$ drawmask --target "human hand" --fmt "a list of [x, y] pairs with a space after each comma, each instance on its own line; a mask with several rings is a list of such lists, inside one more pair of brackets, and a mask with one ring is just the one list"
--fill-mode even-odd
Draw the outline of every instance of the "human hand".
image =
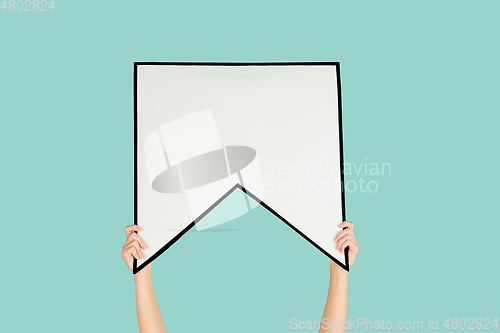
[[139, 231], [143, 229], [136, 225], [131, 225], [126, 227], [125, 228], [125, 232], [127, 239], [123, 246], [121, 254], [122, 257], [125, 261], [129, 269], [133, 271], [133, 259], [143, 259], [144, 255], [141, 249], [146, 249], [147, 247], [144, 241], [140, 238], [138, 234], [133, 231]]
[[359, 250], [359, 246], [353, 232], [354, 224], [351, 222], [345, 221], [338, 225], [342, 228], [346, 228], [338, 233], [334, 240], [337, 242], [337, 249], [341, 254], [348, 245], [349, 248], [348, 254], [349, 264], [350, 267], [354, 262], [357, 254]]

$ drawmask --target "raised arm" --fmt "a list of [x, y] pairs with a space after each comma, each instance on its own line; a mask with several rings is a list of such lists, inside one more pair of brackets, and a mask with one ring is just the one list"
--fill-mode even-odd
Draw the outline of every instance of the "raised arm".
[[[139, 328], [141, 333], [166, 333], [167, 331], [160, 312], [153, 287], [151, 271], [151, 264], [150, 264], [134, 275], [137, 311]], [[142, 259], [144, 255], [141, 250], [147, 247], [143, 240], [133, 231], [141, 231], [140, 226], [132, 225], [125, 228], [127, 239], [123, 247], [121, 255], [131, 270], [133, 269], [133, 258]]]
[[[320, 333], [329, 332], [344, 333], [347, 310], [347, 291], [348, 287], [347, 278], [348, 274], [345, 270], [331, 260], [330, 267], [330, 281], [327, 299], [319, 331]], [[349, 266], [352, 265], [359, 250], [359, 246], [353, 233], [353, 223], [345, 221], [338, 226], [344, 228], [334, 239], [337, 243], [337, 249], [342, 253], [347, 246], [349, 247]]]

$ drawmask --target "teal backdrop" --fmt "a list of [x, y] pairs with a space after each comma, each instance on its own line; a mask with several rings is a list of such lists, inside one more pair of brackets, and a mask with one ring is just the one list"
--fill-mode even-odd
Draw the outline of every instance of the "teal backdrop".
[[[119, 255], [125, 238], [123, 227], [133, 223], [134, 206], [133, 183], [133, 61], [258, 62], [340, 61], [341, 66], [345, 162], [359, 167], [346, 176], [346, 181], [375, 181], [378, 189], [373, 193], [356, 189], [346, 193], [347, 220], [353, 221], [361, 250], [349, 274], [348, 318], [376, 321], [422, 321], [427, 332], [429, 319], [439, 318], [439, 331], [454, 330], [443, 326], [446, 318], [494, 318], [499, 316], [499, 156], [499, 1], [492, 1], [168, 1], [55, 1], [55, 12], [16, 12], [0, 9], [0, 98], [2, 262], [0, 278], [1, 332], [138, 332], [133, 277]], [[320, 320], [326, 298], [329, 278], [329, 259], [265, 210], [261, 208], [210, 231], [189, 233], [153, 263], [153, 278], [160, 307], [169, 332], [289, 332], [291, 318], [304, 321]], [[364, 163], [390, 163], [390, 173], [374, 175], [359, 168]], [[374, 331], [362, 326], [358, 331]]]

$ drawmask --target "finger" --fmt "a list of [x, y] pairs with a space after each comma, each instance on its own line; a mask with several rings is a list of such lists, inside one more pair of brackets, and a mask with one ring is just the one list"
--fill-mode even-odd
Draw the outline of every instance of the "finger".
[[136, 239], [132, 239], [128, 238], [130, 239], [124, 244], [123, 249], [129, 248], [131, 246], [135, 246], [139, 249], [140, 249], [140, 245], [138, 241]]
[[130, 246], [132, 246], [136, 247], [138, 251], [141, 251], [141, 248], [139, 242], [137, 240], [133, 240], [130, 244]]
[[354, 224], [352, 222], [346, 221], [344, 221], [338, 225], [341, 229], [342, 228], [354, 229]]
[[125, 227], [125, 233], [127, 237], [132, 233], [135, 231], [140, 231], [143, 229], [137, 225], [128, 225], [130, 226]]
[[130, 259], [128, 258], [133, 257], [133, 252], [136, 250], [134, 246], [130, 246], [128, 247], [123, 249], [121, 253], [122, 258], [125, 260]]
[[340, 231], [334, 239], [335, 242], [338, 242], [339, 239], [346, 235], [351, 234], [353, 235], [353, 233], [352, 229], [348, 228], [349, 229], [345, 229], [341, 231]]
[[134, 232], [132, 231], [139, 231], [143, 229], [137, 225], [130, 225], [126, 227], [125, 228], [125, 233], [128, 239], [128, 236], [132, 233]]
[[[359, 246], [357, 242], [351, 242], [348, 244], [349, 250], [349, 252], [352, 253], [357, 254], [359, 250]], [[343, 249], [342, 250], [343, 252]]]
[[123, 249], [128, 248], [135, 240], [135, 239], [129, 236], [123, 246]]
[[344, 236], [338, 240], [336, 248], [339, 250], [341, 249], [341, 245], [344, 241], [349, 240], [350, 240], [354, 243], [358, 243], [357, 242], [354, 236], [350, 234]]
[[345, 239], [339, 246], [339, 251], [340, 253], [344, 252], [344, 249], [348, 246], [352, 245], [352, 240], [348, 238], [349, 239]]
[[141, 255], [135, 246], [132, 246], [131, 248], [131, 252], [130, 252], [135, 259], [139, 260], [141, 257]]
[[351, 238], [347, 238], [341, 243], [339, 252], [343, 252], [346, 247], [349, 246], [349, 250], [355, 253], [357, 253], [359, 249], [358, 243], [353, 239]]
[[144, 255], [142, 251], [136, 245], [132, 245], [125, 250], [128, 255], [132, 255], [135, 258], [139, 260], [140, 259], [144, 258]]
[[134, 240], [138, 241], [141, 248], [145, 249], [147, 246], [145, 242], [143, 240], [139, 235], [135, 233], [131, 233], [128, 238], [124, 245], [126, 245]]

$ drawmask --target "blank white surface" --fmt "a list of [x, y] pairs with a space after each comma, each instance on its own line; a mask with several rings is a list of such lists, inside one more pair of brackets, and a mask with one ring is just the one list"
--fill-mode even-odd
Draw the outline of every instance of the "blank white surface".
[[202, 154], [216, 150], [222, 149], [222, 144], [220, 140], [218, 131], [210, 109], [194, 112], [173, 121], [167, 123], [160, 127], [160, 130], [170, 165], [174, 165]]
[[[157, 193], [152, 190], [145, 172], [145, 162], [142, 144], [145, 136], [157, 127], [181, 117], [187, 127], [190, 114], [211, 108], [214, 122], [208, 127], [216, 130], [200, 128], [200, 123], [194, 123], [188, 132], [177, 130], [183, 126], [168, 129], [164, 138], [167, 148], [171, 165], [203, 152], [219, 149], [224, 145], [238, 145], [251, 147], [256, 150], [263, 181], [262, 187], [263, 201], [331, 255], [344, 264], [344, 255], [335, 249], [334, 237], [340, 230], [338, 224], [342, 222], [342, 213], [336, 70], [335, 66], [138, 66], [139, 119], [138, 146], [139, 225], [159, 229], [183, 228], [193, 220], [189, 195]], [[281, 172], [291, 165], [299, 166], [303, 164], [310, 165], [330, 166], [331, 172], [316, 173], [312, 171], [293, 174]], [[159, 237], [165, 244], [170, 236], [159, 233], [144, 234], [144, 240], [156, 243]], [[204, 133], [200, 137], [215, 137], [214, 132], [218, 133], [219, 140], [198, 141], [196, 133]], [[248, 186], [251, 193], [260, 191], [259, 187], [249, 181]], [[295, 190], [279, 189], [279, 184], [288, 184], [288, 189], [295, 185]], [[210, 206], [208, 198], [200, 207]], [[313, 183], [319, 183], [321, 187], [309, 186]], [[244, 184], [246, 171], [241, 172]], [[329, 191], [322, 191], [321, 186], [328, 187]], [[182, 141], [194, 134], [189, 142]], [[222, 187], [213, 191], [218, 194]]]
[[159, 136], [156, 130], [147, 136], [144, 142], [144, 152], [146, 160], [146, 164], [150, 181], [151, 183], [155, 177], [168, 168]]

